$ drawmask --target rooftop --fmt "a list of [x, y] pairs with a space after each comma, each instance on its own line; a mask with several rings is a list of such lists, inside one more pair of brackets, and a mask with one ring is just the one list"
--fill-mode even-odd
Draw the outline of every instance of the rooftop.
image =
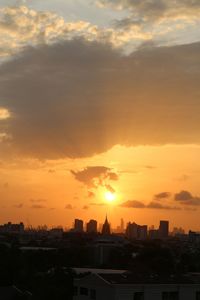
[[99, 276], [103, 279], [109, 283], [114, 284], [200, 284], [200, 274], [187, 274], [182, 276], [176, 275], [166, 276], [162, 276], [155, 274], [148, 275], [140, 274], [136, 274], [125, 272], [127, 273], [112, 273], [112, 274], [108, 272], [109, 273], [98, 273]]

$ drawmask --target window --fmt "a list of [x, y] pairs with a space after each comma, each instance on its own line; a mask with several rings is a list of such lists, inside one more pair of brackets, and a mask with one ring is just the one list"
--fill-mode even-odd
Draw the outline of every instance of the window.
[[134, 295], [134, 300], [144, 300], [144, 293], [142, 292], [135, 292]]
[[162, 295], [162, 300], [179, 300], [179, 293], [177, 292], [163, 292]]
[[200, 300], [200, 291], [197, 291], [196, 294], [196, 300]]
[[88, 289], [84, 287], [80, 287], [80, 295], [84, 295], [87, 296], [88, 294]]
[[92, 289], [90, 291], [90, 299], [95, 300], [96, 300], [96, 290]]

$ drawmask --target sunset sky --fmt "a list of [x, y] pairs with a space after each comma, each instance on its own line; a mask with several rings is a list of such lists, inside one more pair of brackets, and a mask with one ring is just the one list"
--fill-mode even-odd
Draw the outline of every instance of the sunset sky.
[[139, 224], [158, 225], [160, 219], [169, 219], [171, 228], [180, 226], [186, 229], [200, 230], [199, 214], [200, 210], [200, 28], [200, 0], [30, 0], [24, 1], [0, 0], [0, 223], [22, 221], [27, 225], [42, 225], [71, 227], [75, 217], [87, 221], [92, 218], [97, 219], [100, 224], [104, 221], [106, 213], [113, 227], [119, 225], [121, 216], [126, 222], [133, 221]]

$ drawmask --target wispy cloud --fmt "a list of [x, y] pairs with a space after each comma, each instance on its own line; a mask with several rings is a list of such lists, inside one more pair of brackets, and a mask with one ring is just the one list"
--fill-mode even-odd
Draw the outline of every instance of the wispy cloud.
[[15, 208], [20, 209], [24, 207], [24, 205], [25, 204], [22, 203], [14, 205]]
[[130, 200], [126, 201], [119, 205], [122, 207], [131, 208], [145, 208], [145, 204], [143, 202], [135, 200]]
[[45, 206], [37, 204], [35, 204], [30, 207], [33, 209], [42, 209], [47, 208]]
[[47, 202], [47, 200], [45, 199], [40, 198], [36, 199], [30, 199], [30, 202], [34, 203], [38, 203]]
[[67, 204], [65, 207], [65, 209], [72, 210], [73, 208], [71, 204]]
[[154, 195], [154, 199], [157, 200], [168, 199], [171, 195], [171, 193], [169, 192], [160, 192], [162, 193], [157, 193], [159, 194]]
[[125, 202], [124, 201], [121, 205], [120, 203], [120, 207], [129, 208], [147, 209], [155, 209], [172, 210], [179, 210], [182, 208], [173, 206], [168, 205], [164, 205], [160, 203], [156, 202], [153, 202], [153, 201], [147, 204], [144, 204], [143, 202], [135, 200], [129, 200]]

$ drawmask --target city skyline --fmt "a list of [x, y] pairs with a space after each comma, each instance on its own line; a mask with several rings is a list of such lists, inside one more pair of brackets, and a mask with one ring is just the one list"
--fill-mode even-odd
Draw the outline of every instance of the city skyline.
[[198, 219], [200, 204], [200, 189], [199, 185], [200, 167], [200, 132], [199, 72], [200, 54], [199, 27], [200, 1], [153, 0], [149, 1], [111, 0], [0, 0], [0, 7], [0, 158], [0, 223], [23, 221], [26, 225], [70, 226], [76, 216], [81, 219], [89, 220], [91, 215], [97, 221], [103, 220], [107, 212], [112, 224], [116, 227], [121, 216], [127, 221], [150, 225], [165, 219], [169, 220], [172, 227], [182, 227], [196, 231], [200, 229]]
[[35, 227], [30, 224], [24, 224], [24, 222], [14, 223], [9, 221], [4, 224], [0, 224], [0, 230], [4, 228], [9, 228], [14, 232], [13, 228], [20, 232], [21, 228], [28, 231], [31, 230], [37, 231], [60, 230], [64, 232], [85, 233], [93, 234], [94, 233], [99, 233], [111, 235], [114, 234], [122, 234], [130, 238], [130, 237], [135, 238], [140, 237], [140, 232], [143, 240], [147, 238], [147, 234], [153, 238], [159, 238], [159, 234], [163, 237], [174, 236], [178, 235], [179, 237], [188, 233], [193, 232], [200, 233], [200, 231], [194, 231], [190, 228], [187, 233], [181, 226], [177, 227], [172, 227], [169, 220], [159, 220], [158, 225], [152, 224], [151, 226], [142, 224], [138, 224], [131, 220], [125, 222], [122, 217], [118, 225], [114, 227], [106, 214], [104, 221], [99, 222], [94, 219], [84, 220], [75, 218], [71, 226], [48, 226], [45, 224], [41, 224]]

